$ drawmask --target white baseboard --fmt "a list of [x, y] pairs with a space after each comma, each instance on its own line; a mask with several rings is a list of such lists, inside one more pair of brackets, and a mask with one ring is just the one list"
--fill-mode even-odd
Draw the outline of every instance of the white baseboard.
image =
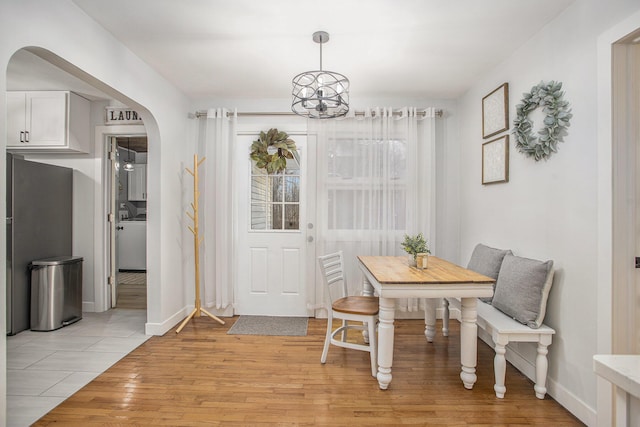
[[[164, 334], [182, 321], [193, 311], [194, 307], [190, 306], [183, 308], [161, 323], [155, 323], [147, 322], [145, 325], [145, 335], [162, 335]], [[225, 309], [220, 310], [213, 308], [206, 308], [204, 309], [215, 316], [224, 317], [233, 317], [233, 308], [229, 306]]]
[[184, 307], [173, 315], [164, 321], [160, 323], [155, 323], [149, 322], [145, 323], [145, 335], [163, 335], [172, 328], [189, 315], [194, 308]]
[[82, 312], [95, 312], [95, 303], [93, 302], [87, 302], [83, 301], [82, 304]]

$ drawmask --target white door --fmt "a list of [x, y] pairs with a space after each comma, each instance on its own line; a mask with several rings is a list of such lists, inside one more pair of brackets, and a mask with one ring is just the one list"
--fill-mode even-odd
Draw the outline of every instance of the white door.
[[312, 187], [307, 167], [308, 157], [306, 135], [289, 134], [296, 143], [300, 162], [288, 160], [285, 174], [267, 174], [265, 170], [257, 168], [249, 158], [251, 143], [259, 137], [257, 132], [238, 135], [235, 156], [237, 168], [236, 185], [239, 194], [236, 220], [238, 233], [237, 281], [235, 313], [247, 315], [307, 316], [313, 314], [308, 305], [315, 289], [308, 279], [306, 264], [309, 254], [313, 254], [313, 224], [308, 222], [307, 202], [309, 197], [308, 188]]

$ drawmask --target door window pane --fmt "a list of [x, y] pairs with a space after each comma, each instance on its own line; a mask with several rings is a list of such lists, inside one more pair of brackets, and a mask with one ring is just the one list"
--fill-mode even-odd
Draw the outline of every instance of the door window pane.
[[251, 180], [251, 186], [252, 202], [266, 202], [267, 200], [266, 182], [267, 178], [266, 176], [253, 176]]
[[299, 229], [299, 204], [286, 204], [285, 207], [285, 229], [291, 230], [295, 230]]
[[271, 200], [274, 202], [283, 202], [283, 176], [270, 176], [271, 186]]
[[281, 204], [272, 204], [271, 207], [272, 214], [269, 229], [274, 230], [278, 230], [283, 229], [282, 206]]
[[266, 204], [262, 203], [263, 204], [251, 204], [251, 229], [256, 230], [263, 230], [267, 229], [267, 225]]
[[265, 170], [257, 168], [252, 160], [251, 179], [251, 230], [299, 230], [300, 194], [300, 171], [296, 160], [287, 160], [287, 167], [282, 173], [274, 174], [267, 174]]
[[285, 202], [299, 202], [299, 186], [300, 176], [287, 176], [285, 179]]

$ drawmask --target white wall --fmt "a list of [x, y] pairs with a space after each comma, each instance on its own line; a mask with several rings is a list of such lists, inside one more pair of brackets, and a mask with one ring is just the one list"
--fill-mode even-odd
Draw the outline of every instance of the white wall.
[[[148, 173], [149, 211], [155, 213], [148, 222], [148, 281], [149, 285], [147, 331], [162, 333], [177, 323], [186, 312], [181, 279], [184, 268], [182, 253], [182, 230], [186, 225], [182, 200], [182, 177], [185, 160], [191, 157], [193, 148], [185, 137], [190, 101], [86, 15], [70, 1], [25, 0], [0, 3], [0, 70], [6, 70], [12, 54], [24, 47], [35, 46], [52, 53], [47, 59], [70, 72], [81, 77], [119, 101], [141, 112], [148, 135], [149, 144]], [[6, 339], [3, 334], [0, 341], [0, 420], [6, 419]], [[6, 136], [6, 105], [0, 102], [0, 173], [4, 175]], [[6, 230], [0, 228], [0, 258], [6, 257]], [[5, 187], [0, 185], [0, 212], [5, 210]], [[6, 71], [0, 73], [0, 94], [6, 91]], [[0, 307], [5, 307], [5, 281], [0, 286]], [[0, 316], [0, 328], [6, 328], [6, 316]], [[5, 264], [0, 262], [0, 277], [5, 275]]]
[[[512, 249], [517, 255], [544, 260], [552, 258], [557, 273], [549, 299], [545, 323], [556, 329], [557, 333], [549, 351], [549, 393], [588, 425], [595, 425], [596, 380], [592, 367], [592, 357], [596, 352], [596, 342], [598, 295], [598, 262], [608, 262], [598, 258], [598, 206], [597, 192], [598, 188], [597, 105], [597, 39], [601, 33], [640, 8], [636, 0], [607, 1], [589, 0], [576, 2], [499, 66], [482, 78], [459, 101], [460, 129], [459, 134], [460, 156], [447, 158], [447, 167], [460, 168], [460, 251], [458, 261], [466, 263], [476, 243], [482, 242], [495, 247]], [[481, 99], [505, 81], [509, 83], [510, 101], [510, 123], [515, 116], [515, 108], [523, 95], [541, 81], [562, 81], [566, 99], [570, 102], [574, 115], [566, 137], [556, 153], [547, 161], [535, 162], [517, 151], [512, 138], [510, 143], [509, 183], [481, 186]], [[523, 344], [511, 347], [533, 365], [535, 357], [535, 346]]]

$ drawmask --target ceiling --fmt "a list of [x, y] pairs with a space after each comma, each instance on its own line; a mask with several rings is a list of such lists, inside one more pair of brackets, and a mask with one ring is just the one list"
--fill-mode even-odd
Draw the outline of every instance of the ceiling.
[[[477, 78], [497, 66], [575, 0], [327, 0], [320, 2], [305, 0], [73, 0], [80, 8], [169, 81], [195, 101], [219, 99], [276, 99], [290, 97], [292, 77], [301, 72], [319, 68], [319, 45], [312, 40], [312, 33], [318, 30], [329, 31], [330, 41], [323, 46], [323, 69], [344, 73], [351, 81], [351, 101], [357, 103], [357, 99], [422, 98], [454, 99], [470, 88]], [[20, 66], [20, 58], [15, 58], [8, 70], [8, 88], [16, 89], [16, 78], [23, 87], [29, 77]]]

